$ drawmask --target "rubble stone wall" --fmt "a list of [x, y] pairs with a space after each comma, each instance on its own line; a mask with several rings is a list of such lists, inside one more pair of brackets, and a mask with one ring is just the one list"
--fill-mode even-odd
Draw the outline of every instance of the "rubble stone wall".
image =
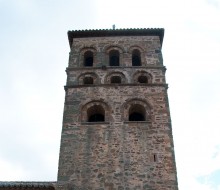
[[[134, 36], [132, 37], [112, 37], [80, 38], [74, 39], [70, 54], [69, 65], [67, 69], [67, 77], [65, 102], [58, 174], [58, 189], [103, 190], [143, 190], [178, 190], [173, 144], [171, 123], [167, 93], [167, 85], [165, 79], [165, 68], [163, 65], [159, 37], [155, 36]], [[88, 122], [88, 109], [94, 105], [101, 106], [104, 110], [105, 120], [102, 122]], [[129, 108], [133, 105], [141, 105], [145, 111], [145, 121], [129, 121]], [[109, 67], [108, 58], [109, 49], [115, 49], [120, 50], [120, 66], [116, 67]], [[93, 67], [83, 67], [83, 55], [86, 50], [94, 51], [94, 63]], [[134, 48], [141, 50], [141, 67], [132, 67], [131, 60], [131, 53]], [[114, 74], [122, 78], [121, 84], [111, 84], [109, 77]], [[95, 79], [93, 84], [83, 84], [83, 78], [87, 76]], [[140, 74], [148, 78], [148, 83], [138, 83], [137, 78]]]

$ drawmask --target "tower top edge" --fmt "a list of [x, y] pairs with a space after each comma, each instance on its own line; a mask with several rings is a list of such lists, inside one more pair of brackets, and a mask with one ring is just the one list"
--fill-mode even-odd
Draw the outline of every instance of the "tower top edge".
[[128, 36], [159, 36], [161, 45], [162, 46], [163, 39], [164, 35], [164, 28], [130, 28], [128, 29], [98, 29], [80, 30], [76, 30], [68, 31], [68, 38], [70, 46], [71, 48], [74, 37], [75, 38], [80, 38], [99, 37], [109, 37]]

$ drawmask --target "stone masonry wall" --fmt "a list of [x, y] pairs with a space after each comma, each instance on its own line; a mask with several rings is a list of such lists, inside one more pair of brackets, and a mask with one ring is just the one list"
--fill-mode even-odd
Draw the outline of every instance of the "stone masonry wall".
[[[173, 144], [171, 123], [167, 93], [167, 85], [165, 81], [165, 69], [163, 65], [159, 38], [155, 36], [139, 37], [111, 37], [89, 38], [80, 38], [74, 39], [73, 46], [70, 53], [69, 66], [67, 69], [67, 78], [65, 102], [61, 142], [58, 177], [58, 189], [97, 190], [178, 190]], [[105, 122], [88, 122], [88, 118], [87, 111], [90, 105], [101, 105], [105, 111]], [[145, 108], [146, 114], [146, 121], [129, 121], [129, 107], [133, 104], [140, 104]], [[113, 48], [120, 50], [120, 67], [108, 67], [108, 50]], [[142, 67], [131, 67], [131, 52], [133, 47], [140, 49], [141, 53]], [[83, 52], [93, 49], [94, 55], [94, 63], [93, 67], [83, 67]], [[109, 79], [110, 75], [117, 75], [123, 78], [122, 84], [110, 84]], [[82, 78], [86, 76], [94, 77], [94, 84], [88, 85], [83, 85]], [[148, 83], [141, 84], [135, 79], [140, 75], [144, 75], [148, 77]]]
[[131, 66], [131, 53], [132, 49], [136, 48], [141, 51], [142, 64], [143, 66], [152, 65], [162, 65], [161, 56], [161, 47], [159, 37], [155, 36], [141, 36], [137, 37], [133, 36], [131, 37], [102, 37], [94, 38], [96, 37], [88, 38], [78, 38], [73, 40], [73, 44], [71, 50], [69, 60], [69, 67], [82, 67], [83, 59], [83, 53], [87, 50], [94, 50], [95, 55], [94, 66], [97, 67], [105, 65], [108, 66], [108, 51], [113, 48], [120, 50], [120, 58], [121, 66]]

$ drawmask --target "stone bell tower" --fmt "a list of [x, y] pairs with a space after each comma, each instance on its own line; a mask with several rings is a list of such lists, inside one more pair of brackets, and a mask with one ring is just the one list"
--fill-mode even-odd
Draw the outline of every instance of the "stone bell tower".
[[162, 54], [161, 51], [164, 33], [164, 29], [116, 29], [111, 30], [92, 30], [68, 31], [68, 37], [71, 50], [67, 70], [67, 82], [65, 88], [66, 93], [64, 111], [57, 184], [59, 189], [91, 190], [178, 190], [174, 151], [171, 123], [168, 100], [167, 90], [168, 86], [165, 79], [165, 73], [166, 69], [163, 64]]

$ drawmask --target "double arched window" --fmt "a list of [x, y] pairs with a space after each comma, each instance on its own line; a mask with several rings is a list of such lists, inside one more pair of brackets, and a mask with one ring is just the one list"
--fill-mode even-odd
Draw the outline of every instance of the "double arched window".
[[[129, 121], [134, 122], [139, 121], [143, 122], [143, 121], [147, 122], [151, 121], [151, 115], [150, 117], [151, 109], [150, 107], [145, 101], [137, 99], [133, 99], [126, 102], [121, 108], [122, 112], [122, 117], [124, 121], [129, 122]], [[109, 122], [111, 117], [110, 115], [112, 112], [107, 104], [103, 102], [98, 100], [99, 101], [93, 101], [88, 103], [82, 107], [81, 118], [82, 122]]]
[[[93, 105], [87, 109], [87, 122], [105, 122], [105, 111], [102, 105]], [[129, 117], [128, 116], [128, 121], [146, 121], [146, 110], [144, 106], [139, 104], [135, 104], [130, 106], [128, 113]]]

